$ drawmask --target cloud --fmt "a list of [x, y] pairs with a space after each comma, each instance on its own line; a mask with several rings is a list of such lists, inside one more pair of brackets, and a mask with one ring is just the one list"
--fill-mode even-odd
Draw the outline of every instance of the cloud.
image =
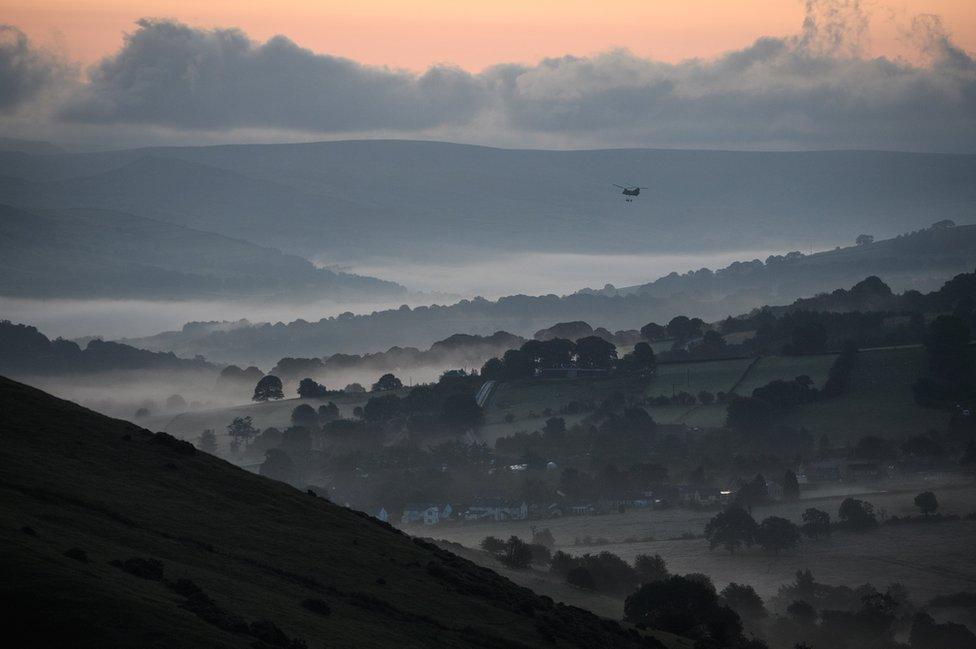
[[[202, 140], [238, 137], [242, 131], [277, 133], [281, 138], [304, 134], [430, 137], [485, 143], [561, 146], [671, 146], [755, 148], [874, 148], [920, 150], [976, 151], [976, 65], [972, 55], [955, 45], [937, 16], [917, 16], [906, 34], [921, 56], [922, 63], [866, 56], [869, 17], [858, 0], [806, 0], [806, 18], [795, 36], [763, 39], [714, 59], [667, 63], [616, 50], [589, 56], [544, 59], [535, 65], [500, 64], [475, 75], [450, 66], [434, 66], [422, 74], [361, 64], [348, 59], [311, 52], [280, 35], [260, 44], [236, 29], [198, 29], [170, 20], [140, 20], [119, 51], [91, 68], [87, 81], [62, 94], [55, 107], [61, 130], [99, 124], [100, 131], [194, 133]], [[44, 81], [44, 66], [35, 63], [25, 39], [15, 38], [6, 42], [1, 74], [6, 106]]]
[[40, 96], [57, 82], [66, 82], [71, 74], [70, 67], [52, 55], [32, 47], [26, 35], [14, 26], [0, 24], [0, 113], [9, 114], [17, 111]]
[[227, 129], [241, 127], [264, 127], [334, 132], [382, 128], [410, 130], [469, 120], [483, 102], [481, 85], [473, 76], [457, 68], [437, 66], [420, 75], [377, 67], [365, 66], [348, 59], [314, 53], [279, 35], [259, 45], [237, 29], [198, 30], [173, 21], [142, 19], [117, 54], [102, 61], [91, 71], [89, 83], [61, 110], [64, 118], [80, 122], [146, 124], [192, 129]]

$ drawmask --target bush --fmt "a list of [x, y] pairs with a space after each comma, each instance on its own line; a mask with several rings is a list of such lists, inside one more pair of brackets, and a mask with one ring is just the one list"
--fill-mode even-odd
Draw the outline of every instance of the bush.
[[640, 554], [635, 557], [634, 564], [640, 584], [649, 583], [666, 579], [669, 575], [665, 562], [659, 554], [652, 555]]
[[758, 543], [766, 550], [777, 554], [781, 551], [795, 548], [800, 543], [800, 532], [798, 527], [787, 519], [773, 516], [763, 520], [758, 527], [756, 538]]
[[755, 543], [758, 526], [750, 514], [740, 507], [733, 506], [713, 517], [705, 526], [705, 537], [712, 549], [721, 546], [731, 553], [743, 545], [750, 546]]
[[839, 517], [847, 528], [857, 531], [862, 531], [876, 527], [878, 524], [874, 511], [873, 505], [868, 502], [853, 498], [847, 498], [842, 503], [839, 509]]
[[589, 590], [593, 590], [597, 587], [595, 581], [589, 571], [585, 567], [579, 566], [571, 569], [566, 575], [566, 579], [568, 583], [577, 587]]

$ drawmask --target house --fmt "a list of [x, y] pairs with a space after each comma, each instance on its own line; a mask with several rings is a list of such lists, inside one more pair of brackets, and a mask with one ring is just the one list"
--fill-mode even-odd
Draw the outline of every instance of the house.
[[777, 501], [783, 500], [784, 496], [784, 488], [779, 484], [772, 481], [767, 481], [766, 486], [767, 496], [770, 500]]
[[442, 521], [450, 518], [453, 512], [453, 507], [449, 504], [442, 507], [434, 503], [408, 503], [404, 508], [401, 518], [401, 524], [407, 524], [422, 523], [425, 525], [434, 525]]
[[523, 501], [507, 501], [500, 498], [480, 498], [469, 505], [463, 515], [464, 520], [492, 520], [496, 521], [515, 520], [524, 520], [528, 518], [528, 504]]
[[375, 518], [383, 522], [389, 522], [389, 514], [385, 508], [381, 507], [373, 514]]
[[565, 508], [568, 513], [574, 515], [586, 515], [595, 513], [595, 509], [593, 505], [589, 503], [575, 503], [569, 505]]
[[842, 462], [835, 460], [824, 460], [826, 461], [813, 462], [806, 465], [801, 465], [798, 469], [798, 483], [803, 484], [822, 482], [839, 482], [842, 478]]

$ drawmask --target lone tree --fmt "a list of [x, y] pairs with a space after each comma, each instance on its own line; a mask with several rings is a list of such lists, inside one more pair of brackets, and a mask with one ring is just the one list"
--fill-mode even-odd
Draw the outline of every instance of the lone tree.
[[377, 382], [373, 384], [372, 389], [373, 392], [377, 392], [397, 390], [403, 387], [402, 381], [396, 377], [391, 373], [387, 373], [382, 375]]
[[310, 378], [305, 378], [300, 381], [299, 386], [297, 391], [300, 398], [302, 399], [325, 398], [328, 394], [327, 388]]
[[814, 508], [807, 508], [802, 515], [803, 523], [801, 527], [803, 534], [810, 538], [830, 537], [831, 527], [830, 515], [825, 511]]
[[926, 517], [937, 510], [939, 505], [935, 494], [930, 491], [926, 491], [918, 494], [914, 499], [914, 503], [921, 511]]
[[799, 499], [800, 495], [800, 488], [796, 474], [791, 470], [787, 470], [784, 476], [783, 485], [783, 495], [785, 500], [794, 501]]
[[781, 550], [793, 549], [800, 543], [800, 532], [797, 526], [787, 519], [773, 516], [765, 519], [760, 523], [757, 532], [757, 542], [766, 550], [778, 555]]
[[273, 375], [267, 375], [259, 380], [254, 390], [252, 400], [256, 402], [265, 402], [271, 400], [279, 400], [284, 398], [283, 388], [281, 380], [277, 377]]
[[210, 454], [216, 453], [217, 447], [216, 436], [213, 429], [205, 429], [202, 433], [199, 439], [199, 449]]
[[867, 245], [873, 243], [874, 239], [874, 235], [865, 234], [861, 234], [856, 237], [855, 242], [856, 246], [862, 246]]
[[238, 444], [242, 442], [246, 445], [258, 432], [254, 427], [250, 416], [235, 418], [227, 427], [228, 433], [234, 440]]
[[758, 526], [752, 516], [744, 509], [738, 506], [732, 506], [712, 518], [705, 527], [705, 537], [708, 541], [711, 549], [721, 546], [732, 553], [743, 545], [750, 546], [755, 543]]
[[875, 516], [873, 505], [868, 502], [853, 498], [847, 498], [842, 503], [839, 509], [839, 517], [851, 530], [866, 530], [877, 526], [877, 520]]
[[316, 410], [307, 404], [299, 404], [292, 412], [290, 417], [292, 425], [305, 428], [314, 429], [318, 427], [319, 419]]
[[527, 568], [531, 565], [533, 557], [533, 552], [531, 546], [513, 534], [505, 544], [504, 551], [499, 557], [500, 561], [510, 567], [518, 569], [523, 569]]

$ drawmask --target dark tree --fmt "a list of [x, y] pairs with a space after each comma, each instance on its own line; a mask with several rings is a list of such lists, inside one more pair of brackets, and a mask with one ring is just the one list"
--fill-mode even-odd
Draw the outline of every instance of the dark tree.
[[213, 429], [204, 430], [199, 439], [199, 449], [210, 454], [215, 454], [217, 450], [216, 436]]
[[320, 405], [317, 411], [318, 419], [320, 424], [324, 424], [328, 422], [340, 418], [340, 412], [338, 406], [333, 402], [331, 401], [326, 404]]
[[227, 427], [228, 434], [233, 438], [235, 442], [247, 444], [258, 432], [254, 427], [250, 416], [235, 418]]
[[279, 449], [269, 449], [266, 453], [265, 460], [261, 465], [260, 470], [260, 474], [269, 478], [291, 484], [295, 484], [297, 480], [297, 471], [293, 462], [287, 453]]
[[347, 384], [343, 390], [346, 393], [354, 394], [358, 393], [362, 393], [366, 392], [365, 388], [359, 383], [354, 382], [354, 383]]
[[744, 620], [756, 621], [766, 617], [767, 613], [762, 599], [752, 586], [731, 582], [720, 592], [720, 601], [733, 610]]
[[831, 526], [830, 515], [825, 511], [814, 508], [807, 508], [802, 515], [803, 523], [801, 527], [802, 532], [809, 538], [829, 537], [831, 532]]
[[798, 527], [790, 521], [784, 518], [774, 516], [766, 518], [760, 523], [757, 533], [757, 542], [766, 550], [777, 554], [782, 550], [794, 549], [800, 543], [800, 532]]
[[533, 558], [533, 554], [532, 547], [513, 534], [504, 545], [504, 550], [498, 557], [503, 563], [512, 568], [523, 569], [527, 568], [531, 565]]
[[874, 239], [874, 235], [865, 234], [861, 234], [856, 237], [855, 242], [856, 245], [859, 246], [867, 245], [873, 243]]
[[493, 536], [487, 536], [481, 541], [480, 546], [487, 553], [494, 555], [499, 555], [505, 550], [505, 541]]
[[307, 404], [301, 404], [292, 410], [290, 419], [293, 426], [299, 426], [311, 429], [317, 429], [319, 422], [318, 414], [315, 409], [311, 406]]
[[373, 384], [372, 389], [373, 392], [377, 392], [398, 390], [403, 387], [401, 380], [396, 377], [391, 373], [386, 373], [379, 378], [377, 382]]
[[715, 395], [708, 391], [703, 390], [698, 393], [698, 401], [703, 405], [710, 405], [715, 402]]
[[310, 378], [305, 378], [300, 381], [297, 393], [301, 399], [324, 398], [329, 395], [326, 386], [320, 384]]
[[728, 404], [726, 423], [728, 427], [741, 432], [762, 432], [770, 427], [772, 415], [770, 405], [764, 400], [752, 397], [737, 397]]
[[646, 340], [653, 341], [663, 340], [667, 337], [668, 333], [666, 328], [653, 322], [651, 322], [640, 328], [640, 333]]
[[786, 608], [788, 616], [801, 626], [809, 626], [814, 624], [817, 619], [817, 613], [813, 606], [804, 600], [795, 600]]
[[927, 516], [937, 510], [939, 505], [936, 495], [930, 491], [926, 491], [918, 494], [914, 499], [914, 504], [920, 509], [923, 514]]
[[957, 315], [940, 315], [931, 323], [926, 341], [926, 349], [928, 354], [929, 376], [921, 378], [913, 387], [916, 401], [921, 405], [928, 407], [942, 407], [954, 405], [956, 401], [971, 395], [974, 387], [974, 364], [969, 350], [970, 328], [967, 321]]
[[732, 553], [743, 545], [750, 546], [755, 543], [758, 526], [750, 514], [739, 506], [733, 506], [716, 515], [705, 525], [705, 537], [712, 549], [720, 546]]
[[594, 336], [587, 336], [576, 341], [575, 349], [577, 358], [577, 365], [582, 368], [599, 369], [609, 369], [616, 363], [617, 357], [616, 346], [600, 337]]
[[741, 623], [735, 613], [720, 604], [716, 592], [703, 583], [675, 575], [663, 580], [643, 584], [640, 588], [625, 600], [625, 619], [632, 623], [643, 623], [652, 628], [680, 635], [691, 636], [709, 636], [715, 640], [736, 640], [741, 634]]
[[277, 377], [272, 375], [266, 375], [259, 380], [254, 390], [252, 400], [256, 402], [265, 402], [271, 400], [279, 400], [284, 398], [283, 388], [281, 380]]
[[800, 486], [796, 474], [791, 470], [786, 470], [783, 481], [783, 489], [784, 499], [791, 501], [795, 501], [799, 499], [800, 495]]
[[444, 400], [442, 408], [442, 416], [445, 424], [455, 430], [462, 431], [475, 428], [481, 423], [483, 416], [483, 411], [477, 404], [474, 395], [462, 393], [456, 393], [447, 396]]
[[505, 377], [505, 364], [501, 359], [495, 358], [491, 358], [483, 364], [480, 373], [481, 377], [486, 380], [503, 380]]
[[924, 612], [918, 612], [915, 616], [912, 625], [909, 638], [912, 649], [970, 649], [976, 646], [976, 635], [964, 625], [951, 622], [939, 624], [928, 614]]
[[571, 585], [588, 590], [593, 590], [597, 587], [595, 581], [589, 570], [582, 566], [577, 566], [570, 569], [566, 574], [566, 581]]
[[847, 498], [842, 503], [839, 509], [839, 517], [850, 529], [857, 530], [866, 530], [877, 526], [877, 520], [875, 516], [873, 505], [865, 501], [853, 498]]
[[639, 578], [639, 584], [647, 583], [664, 580], [668, 577], [669, 573], [664, 560], [659, 554], [652, 555], [640, 554], [635, 557], [634, 566]]
[[566, 431], [565, 419], [561, 417], [554, 417], [547, 419], [542, 432], [548, 436], [556, 436], [564, 434]]
[[654, 371], [657, 363], [655, 353], [649, 344], [645, 342], [638, 342], [634, 347], [633, 351], [626, 353], [621, 362], [620, 366], [623, 370], [644, 373], [649, 373]]
[[387, 395], [370, 397], [363, 409], [363, 417], [368, 421], [385, 421], [395, 417], [401, 412], [401, 399], [392, 393]]
[[686, 316], [680, 315], [673, 318], [667, 325], [667, 334], [681, 342], [686, 341], [701, 334], [704, 323], [700, 318], [692, 318], [690, 319]]

